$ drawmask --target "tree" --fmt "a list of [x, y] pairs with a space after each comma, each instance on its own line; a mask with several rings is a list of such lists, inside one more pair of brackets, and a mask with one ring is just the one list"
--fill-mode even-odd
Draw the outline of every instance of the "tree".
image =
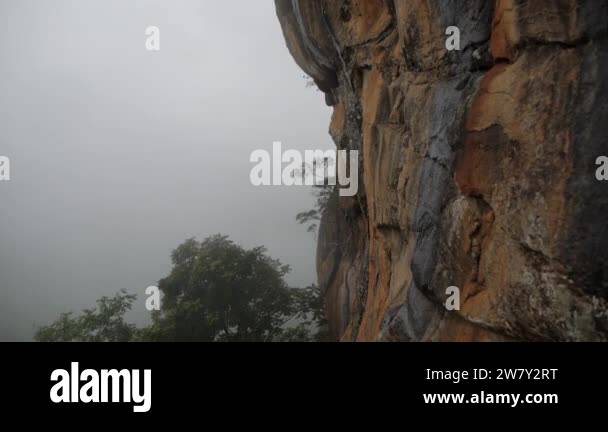
[[282, 330], [281, 326], [294, 311], [288, 286], [283, 279], [290, 268], [267, 256], [263, 247], [246, 250], [230, 241], [226, 236], [217, 235], [200, 242], [190, 238], [172, 253], [173, 268], [169, 276], [159, 282], [159, 287], [164, 295], [161, 313], [155, 316], [157, 327], [163, 329], [159, 339], [181, 340], [258, 341], [273, 340]]
[[277, 340], [285, 342], [316, 342], [331, 341], [325, 316], [325, 303], [323, 294], [320, 288], [316, 284], [302, 289], [294, 289], [290, 290], [292, 298], [294, 310], [297, 311], [292, 320], [293, 326], [289, 321], [284, 325], [282, 333], [278, 336]]
[[215, 235], [200, 242], [190, 238], [172, 252], [172, 272], [158, 284], [163, 296], [161, 311], [152, 312], [152, 323], [149, 327], [138, 329], [124, 322], [124, 314], [130, 309], [135, 298], [122, 291], [112, 299], [104, 298], [98, 301], [98, 309], [83, 311], [83, 315], [75, 318], [70, 314], [64, 314], [54, 323], [39, 330], [35, 339], [42, 341], [303, 341], [318, 340], [324, 328], [323, 301], [318, 288], [313, 286], [302, 289], [288, 287], [284, 279], [290, 268], [269, 257], [262, 246], [247, 250], [235, 244], [225, 236]]
[[74, 318], [71, 312], [61, 314], [58, 320], [48, 326], [42, 327], [35, 333], [34, 340], [42, 342], [123, 342], [132, 340], [137, 331], [134, 325], [125, 323], [124, 315], [131, 307], [137, 296], [128, 294], [123, 289], [113, 297], [103, 297], [97, 301], [97, 308], [85, 309], [80, 316]]

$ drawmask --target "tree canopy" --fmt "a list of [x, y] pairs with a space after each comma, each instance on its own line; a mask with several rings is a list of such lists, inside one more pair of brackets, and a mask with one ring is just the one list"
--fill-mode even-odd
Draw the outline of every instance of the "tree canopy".
[[123, 289], [113, 297], [103, 297], [98, 300], [95, 308], [83, 310], [80, 316], [74, 317], [72, 312], [61, 314], [57, 320], [48, 326], [40, 328], [35, 335], [35, 340], [43, 342], [125, 342], [133, 339], [137, 331], [135, 326], [125, 322], [124, 315], [131, 307], [137, 296], [128, 294]]
[[55, 322], [38, 330], [34, 339], [41, 341], [290, 341], [312, 341], [326, 338], [322, 295], [317, 287], [289, 288], [284, 279], [290, 268], [268, 256], [264, 247], [245, 249], [223, 236], [216, 235], [199, 242], [194, 239], [185, 240], [171, 255], [173, 267], [169, 275], [160, 281], [158, 285], [163, 295], [161, 311], [152, 312], [152, 324], [144, 328], [138, 328], [125, 322], [124, 316], [137, 297], [121, 291], [112, 298], [104, 297], [97, 301], [97, 308], [84, 310], [78, 317], [70, 313], [63, 314]]

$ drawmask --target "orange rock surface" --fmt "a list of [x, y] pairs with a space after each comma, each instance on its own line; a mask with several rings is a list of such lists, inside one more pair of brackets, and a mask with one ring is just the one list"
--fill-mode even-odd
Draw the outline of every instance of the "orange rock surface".
[[[339, 341], [398, 341], [607, 340], [608, 336], [608, 185], [595, 179], [595, 159], [608, 153], [608, 3], [589, 0], [470, 0], [441, 2], [432, 0], [275, 0], [286, 43], [296, 61], [326, 94], [326, 101], [335, 108], [329, 131], [338, 148], [360, 150], [360, 182], [357, 205], [341, 203], [338, 197], [329, 202], [320, 227], [317, 256], [319, 282], [325, 291], [331, 332]], [[461, 310], [449, 311], [444, 307], [447, 287], [460, 287]], [[447, 26], [460, 28], [461, 50], [448, 51], [445, 46]]]

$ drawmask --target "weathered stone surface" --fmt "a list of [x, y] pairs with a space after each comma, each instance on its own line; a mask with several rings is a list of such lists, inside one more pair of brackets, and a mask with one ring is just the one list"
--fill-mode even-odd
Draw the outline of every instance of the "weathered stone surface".
[[[336, 197], [329, 205], [322, 220], [317, 251], [319, 282], [325, 290], [331, 330], [339, 340], [443, 341], [496, 340], [608, 340], [608, 185], [595, 179], [595, 158], [608, 152], [608, 2], [586, 0], [275, 0], [287, 45], [301, 68], [313, 77], [335, 110], [329, 130], [338, 148], [360, 149], [360, 186], [355, 206]], [[461, 311], [447, 311], [443, 306], [449, 285], [461, 288]], [[449, 52], [445, 47], [447, 26], [457, 26], [461, 32], [461, 50]]]

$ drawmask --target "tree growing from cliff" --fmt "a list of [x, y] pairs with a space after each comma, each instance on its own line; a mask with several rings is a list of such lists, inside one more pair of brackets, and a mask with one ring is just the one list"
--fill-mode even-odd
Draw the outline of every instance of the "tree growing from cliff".
[[35, 339], [39, 341], [310, 341], [324, 338], [324, 312], [322, 296], [318, 288], [313, 286], [302, 289], [289, 288], [284, 280], [289, 268], [268, 256], [264, 247], [259, 247], [247, 250], [235, 244], [225, 236], [216, 235], [199, 242], [191, 238], [172, 252], [173, 268], [168, 276], [159, 282], [159, 287], [164, 295], [161, 310], [152, 313], [153, 323], [148, 327], [140, 329], [125, 323], [124, 314], [132, 307], [135, 297], [122, 291], [113, 298], [102, 297], [96, 309], [86, 310], [79, 316], [64, 314], [55, 322], [38, 330]]
[[296, 219], [299, 224], [307, 225], [307, 232], [316, 232], [320, 220], [332, 194], [335, 190], [335, 186], [325, 185], [320, 186], [315, 186], [313, 190], [313, 195], [315, 198], [315, 203], [313, 208], [309, 210], [301, 212], [296, 215]]

